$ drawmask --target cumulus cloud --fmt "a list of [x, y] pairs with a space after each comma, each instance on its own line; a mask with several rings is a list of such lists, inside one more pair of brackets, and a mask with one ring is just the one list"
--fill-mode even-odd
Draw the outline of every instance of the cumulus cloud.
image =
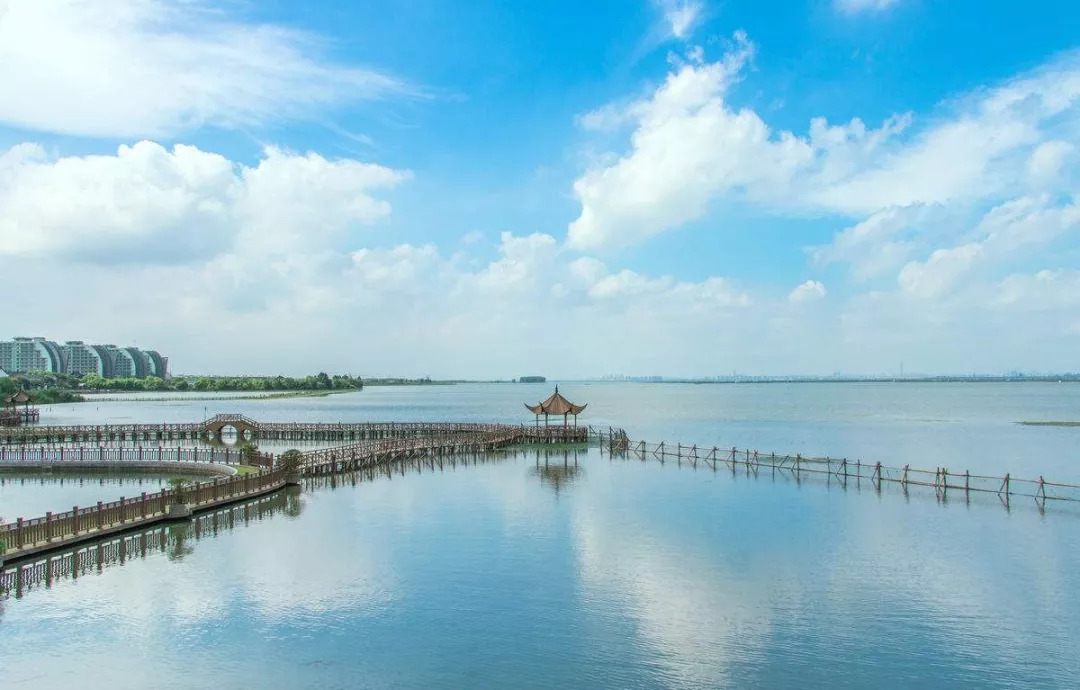
[[0, 94], [0, 122], [28, 129], [79, 135], [128, 138], [170, 136], [206, 124], [224, 127], [243, 127], [308, 116], [322, 108], [414, 90], [393, 76], [368, 68], [339, 65], [322, 58], [318, 38], [278, 26], [246, 24], [197, 2], [178, 0], [113, 0], [106, 4], [89, 0], [42, 0], [0, 3]]
[[664, 83], [646, 98], [623, 105], [608, 105], [581, 119], [588, 126], [624, 121], [632, 126], [626, 153], [601, 156], [575, 182], [574, 191], [581, 204], [580, 215], [568, 227], [569, 244], [585, 250], [639, 243], [701, 217], [722, 200], [746, 200], [769, 212], [865, 216], [895, 207], [976, 202], [1000, 197], [1038, 177], [1046, 179], [1067, 165], [1071, 149], [1066, 141], [1078, 134], [1075, 123], [1080, 97], [1080, 55], [1069, 55], [993, 89], [976, 91], [942, 106], [943, 115], [916, 124], [911, 114], [897, 114], [873, 129], [858, 119], [836, 126], [816, 117], [805, 135], [773, 130], [756, 111], [731, 106], [726, 97], [755, 51], [746, 36], [737, 33], [733, 48], [720, 61], [707, 62], [695, 51], [674, 66]]
[[115, 155], [49, 157], [40, 146], [23, 143], [0, 155], [0, 255], [64, 257], [104, 263], [179, 263], [213, 257], [241, 244], [249, 254], [286, 253], [307, 246], [327, 247], [354, 227], [374, 223], [390, 214], [389, 204], [372, 193], [391, 188], [408, 177], [408, 173], [357, 161], [330, 161], [316, 154], [298, 155], [270, 147], [255, 167], [240, 166], [222, 156], [181, 144], [169, 149], [154, 142], [144, 141], [119, 147]]
[[825, 286], [820, 281], [808, 280], [798, 286], [790, 292], [788, 298], [790, 303], [797, 304], [819, 300], [825, 297], [827, 293]]

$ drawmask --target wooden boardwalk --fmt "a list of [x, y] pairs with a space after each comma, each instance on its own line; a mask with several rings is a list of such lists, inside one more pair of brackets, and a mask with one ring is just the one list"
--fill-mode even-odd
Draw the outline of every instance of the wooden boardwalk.
[[[302, 453], [298, 466], [286, 469], [271, 459], [269, 468], [258, 473], [221, 479], [197, 484], [179, 494], [169, 490], [89, 507], [74, 507], [69, 511], [26, 520], [20, 517], [15, 522], [0, 526], [0, 560], [11, 561], [162, 521], [190, 517], [192, 511], [201, 511], [275, 491], [300, 478], [366, 470], [389, 463], [426, 457], [446, 457], [489, 453], [515, 444], [544, 442], [587, 441], [588, 428], [545, 427], [501, 425], [426, 424], [409, 427], [441, 431], [441, 435], [408, 435], [361, 442]], [[111, 458], [114, 466], [135, 462], [138, 457], [152, 463], [155, 455], [162, 458], [194, 458], [201, 452], [205, 461], [222, 460], [222, 451], [199, 451], [195, 449], [98, 449], [88, 449], [95, 468], [99, 458]], [[89, 463], [77, 448], [5, 448], [13, 458], [26, 458], [35, 462], [47, 461], [78, 467], [80, 462]]]
[[47, 426], [0, 428], [0, 447], [24, 444], [119, 443], [161, 442], [220, 438], [223, 429], [232, 428], [250, 440], [281, 441], [325, 441], [342, 442], [500, 432], [513, 428], [539, 442], [582, 441], [588, 433], [586, 427], [511, 425], [462, 422], [365, 422], [343, 423], [293, 422], [259, 422], [240, 415], [222, 414], [202, 422], [186, 423]]
[[150, 469], [161, 468], [167, 471], [171, 465], [222, 465], [250, 464], [269, 468], [273, 466], [274, 456], [268, 453], [256, 453], [245, 458], [237, 448], [166, 447], [162, 446], [142, 447], [76, 447], [28, 446], [0, 447], [0, 469], [40, 468], [53, 469], [89, 469], [138, 467]]
[[279, 514], [300, 514], [299, 487], [294, 491], [283, 490], [198, 513], [189, 521], [159, 522], [88, 540], [0, 566], [0, 599], [8, 595], [19, 599], [28, 592], [41, 587], [49, 588], [58, 580], [79, 578], [138, 559], [142, 559], [155, 552], [163, 552], [178, 558], [189, 552], [191, 542]]
[[13, 561], [81, 542], [169, 520], [190, 518], [193, 511], [202, 511], [279, 490], [287, 484], [288, 476], [284, 469], [279, 468], [255, 474], [242, 475], [203, 482], [178, 490], [164, 490], [131, 498], [123, 497], [119, 500], [87, 507], [74, 506], [71, 510], [27, 520], [20, 517], [13, 522], [0, 527], [0, 539], [5, 545], [0, 557], [4, 561]]
[[[867, 483], [878, 492], [885, 485], [931, 488], [943, 501], [950, 496], [996, 495], [1007, 508], [1016, 497], [1031, 498], [1041, 510], [1052, 501], [1080, 503], [1080, 485], [1002, 476], [981, 475], [938, 468], [934, 471], [833, 458], [783, 454], [693, 445], [631, 441], [623, 430], [610, 429], [461, 424], [396, 424], [389, 428], [411, 430], [301, 454], [298, 465], [286, 468], [271, 458], [271, 467], [254, 474], [215, 479], [177, 491], [167, 490], [71, 510], [0, 526], [0, 596], [44, 583], [47, 587], [54, 578], [82, 573], [154, 548], [168, 549], [192, 524], [197, 538], [201, 530], [235, 524], [238, 514], [245, 521], [272, 505], [285, 486], [299, 483], [311, 488], [333, 487], [413, 471], [421, 473], [489, 461], [523, 444], [595, 441], [609, 457], [668, 463], [757, 476], [763, 471], [795, 478], [818, 476], [843, 483]], [[161, 463], [197, 452], [197, 462], [207, 463], [235, 460], [235, 451], [170, 449], [89, 449], [114, 454], [105, 456], [117, 464], [151, 459], [160, 450]], [[0, 457], [77, 464], [91, 461], [76, 448], [0, 448]], [[329, 428], [334, 425], [311, 425], [316, 428]], [[433, 433], [420, 435], [421, 428]]]
[[322, 474], [304, 478], [301, 485], [197, 513], [190, 521], [161, 522], [73, 544], [0, 566], [0, 599], [6, 596], [20, 598], [37, 589], [51, 587], [61, 580], [74, 580], [159, 553], [181, 558], [193, 544], [205, 537], [244, 527], [279, 514], [298, 516], [302, 511], [301, 490], [332, 490], [411, 474], [436, 473], [500, 461], [507, 453], [497, 451], [492, 453], [414, 458], [388, 463], [338, 475]]

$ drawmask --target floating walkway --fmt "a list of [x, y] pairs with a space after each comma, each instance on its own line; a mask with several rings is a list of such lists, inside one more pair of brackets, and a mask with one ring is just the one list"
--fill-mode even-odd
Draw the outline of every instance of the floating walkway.
[[298, 491], [279, 491], [197, 514], [189, 521], [152, 524], [127, 530], [122, 533], [107, 535], [23, 559], [0, 567], [0, 597], [9, 596], [20, 598], [30, 591], [40, 587], [50, 588], [57, 580], [73, 579], [92, 574], [114, 565], [122, 565], [132, 560], [144, 558], [150, 553], [159, 552], [180, 556], [188, 551], [190, 541], [247, 525], [279, 513], [297, 515], [302, 509]]
[[[188, 518], [195, 513], [266, 495], [305, 478], [333, 477], [342, 473], [372, 471], [394, 463], [427, 460], [432, 470], [446, 459], [482, 456], [522, 445], [596, 441], [612, 457], [678, 462], [717, 470], [742, 468], [756, 475], [763, 470], [795, 476], [822, 475], [842, 481], [868, 481], [878, 491], [887, 483], [903, 487], [931, 487], [941, 496], [978, 493], [997, 495], [1007, 507], [1013, 498], [1030, 497], [1042, 509], [1048, 501], [1080, 502], [1080, 485], [1028, 479], [960, 473], [939, 467], [934, 471], [833, 458], [819, 458], [692, 445], [631, 441], [624, 431], [609, 428], [606, 432], [588, 427], [424, 423], [420, 424], [346, 425], [353, 429], [394, 430], [386, 438], [368, 439], [334, 447], [304, 452], [288, 469], [274, 456], [260, 456], [268, 466], [255, 474], [216, 479], [177, 491], [167, 490], [89, 507], [73, 507], [71, 511], [0, 525], [0, 559], [10, 563], [134, 529], [144, 529], [159, 522]], [[138, 462], [201, 462], [208, 466], [239, 461], [239, 454], [231, 450], [176, 449], [30, 448], [0, 448], [0, 458], [8, 462], [96, 467], [101, 461], [115, 466]], [[344, 426], [309, 424], [309, 431]]]
[[586, 439], [589, 430], [585, 427], [567, 426], [511, 425], [453, 422], [364, 422], [348, 423], [260, 422], [239, 414], [221, 414], [200, 423], [43, 426], [0, 428], [0, 446], [27, 444], [41, 444], [143, 442], [160, 443], [169, 441], [221, 439], [226, 430], [233, 430], [239, 438], [269, 441], [326, 441], [343, 442], [501, 432], [511, 428], [531, 437], [533, 442], [578, 442]]
[[[413, 433], [400, 437], [374, 440], [301, 453], [296, 465], [287, 469], [270, 456], [269, 467], [261, 472], [196, 484], [190, 488], [163, 491], [86, 508], [75, 506], [72, 510], [29, 520], [20, 517], [13, 523], [0, 526], [0, 561], [13, 561], [111, 534], [169, 520], [189, 518], [194, 513], [279, 490], [287, 484], [298, 483], [300, 478], [363, 470], [398, 461], [429, 457], [439, 458], [489, 453], [518, 444], [588, 441], [588, 428], [492, 425], [426, 424], [406, 427], [442, 431], [442, 435], [420, 436]], [[115, 467], [138, 462], [169, 462], [201, 456], [205, 462], [239, 460], [239, 452], [231, 451], [164, 448], [150, 449], [11, 448], [1, 450], [12, 464], [39, 465], [43, 463], [97, 469], [103, 462]]]
[[[59, 581], [73, 580], [158, 553], [181, 556], [187, 552], [191, 544], [205, 537], [240, 528], [279, 514], [299, 516], [303, 509], [300, 487], [288, 487], [283, 490], [197, 513], [191, 520], [159, 523], [66, 546], [0, 566], [0, 598], [7, 596], [19, 598], [36, 589], [49, 588]], [[473, 455], [415, 458], [371, 467], [341, 475], [324, 474], [305, 478], [302, 482], [303, 490], [332, 490], [413, 473], [420, 474], [439, 472], [498, 461], [504, 453], [497, 452]]]
[[274, 456], [268, 453], [255, 452], [246, 455], [234, 448], [137, 447], [133, 448], [24, 446], [0, 447], [0, 469], [7, 470], [37, 469], [52, 470], [109, 469], [127, 470], [134, 469], [170, 471], [197, 468], [212, 474], [236, 474], [228, 465], [247, 464], [269, 468], [273, 466]]

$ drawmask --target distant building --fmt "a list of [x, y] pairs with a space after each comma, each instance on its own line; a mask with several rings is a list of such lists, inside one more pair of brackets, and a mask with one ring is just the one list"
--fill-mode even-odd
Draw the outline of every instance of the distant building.
[[82, 376], [89, 373], [93, 373], [105, 378], [111, 378], [113, 374], [112, 359], [103, 346], [88, 345], [81, 341], [68, 341], [62, 347], [66, 362], [66, 369], [65, 373], [76, 376]]
[[156, 351], [150, 350], [143, 353], [148, 357], [149, 363], [149, 370], [148, 375], [157, 377], [163, 379], [167, 378], [167, 373], [168, 359], [162, 356]]
[[60, 349], [55, 342], [48, 341], [40, 337], [17, 337], [12, 340], [0, 342], [0, 367], [11, 374], [38, 371], [53, 373], [64, 373], [64, 363]]
[[542, 383], [546, 382], [546, 377], [542, 376], [522, 376], [517, 380], [521, 383]]
[[127, 377], [132, 378], [158, 377], [163, 379], [168, 377], [168, 359], [156, 351], [145, 351], [132, 347], [119, 348], [114, 345], [91, 345], [81, 341], [68, 341], [61, 345], [41, 337], [19, 337], [9, 341], [0, 341], [0, 369], [10, 374], [25, 373], [33, 371], [81, 376], [92, 373], [105, 378]]

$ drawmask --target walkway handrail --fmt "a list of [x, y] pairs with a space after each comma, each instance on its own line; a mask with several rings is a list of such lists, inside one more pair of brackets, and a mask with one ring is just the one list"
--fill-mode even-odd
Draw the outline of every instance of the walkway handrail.
[[1080, 502], [1080, 484], [1048, 481], [1044, 479], [1017, 478], [1008, 473], [1004, 475], [977, 474], [940, 467], [933, 470], [917, 468], [906, 465], [902, 467], [888, 466], [878, 462], [863, 462], [859, 459], [805, 456], [798, 454], [764, 452], [752, 449], [712, 447], [666, 442], [657, 443], [631, 439], [621, 430], [602, 431], [590, 428], [592, 438], [605, 446], [612, 455], [633, 455], [642, 459], [653, 459], [663, 462], [671, 458], [679, 462], [701, 463], [714, 469], [721, 465], [732, 468], [741, 467], [756, 471], [760, 468], [790, 472], [797, 476], [803, 473], [833, 476], [840, 480], [869, 480], [878, 490], [883, 483], [893, 483], [905, 488], [912, 486], [931, 487], [945, 497], [951, 492], [997, 494], [1007, 505], [1011, 497], [1031, 497], [1041, 505], [1048, 500]]

